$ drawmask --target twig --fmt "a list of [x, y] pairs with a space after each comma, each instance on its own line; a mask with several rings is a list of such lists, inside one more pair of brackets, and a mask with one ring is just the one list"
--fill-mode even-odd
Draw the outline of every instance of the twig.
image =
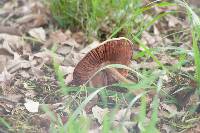
[[13, 35], [18, 35], [18, 36], [22, 35], [22, 31], [21, 30], [16, 28], [17, 27], [12, 27], [0, 25], [0, 33], [5, 33]]

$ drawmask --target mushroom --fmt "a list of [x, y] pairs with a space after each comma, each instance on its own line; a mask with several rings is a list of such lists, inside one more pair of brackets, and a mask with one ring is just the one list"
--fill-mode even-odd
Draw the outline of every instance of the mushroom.
[[[94, 87], [98, 87], [103, 86], [110, 85], [119, 81], [128, 83], [132, 82], [125, 78], [128, 76], [128, 70], [127, 70], [120, 68], [111, 68], [103, 70], [99, 72], [93, 77], [92, 76], [100, 69], [105, 66], [109, 64], [120, 64], [128, 66], [130, 63], [133, 52], [133, 45], [131, 41], [126, 38], [122, 37], [118, 38], [116, 38], [108, 40], [103, 42], [97, 47], [93, 49], [89, 52], [83, 58], [76, 66], [73, 73], [73, 79], [70, 84], [71, 85], [75, 85], [77, 86], [81, 85], [86, 84], [89, 79], [89, 84]], [[93, 78], [90, 80], [91, 76]]]

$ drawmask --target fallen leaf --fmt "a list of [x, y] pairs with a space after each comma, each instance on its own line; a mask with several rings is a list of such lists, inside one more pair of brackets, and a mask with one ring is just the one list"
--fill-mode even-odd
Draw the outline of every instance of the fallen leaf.
[[41, 69], [40, 71], [40, 68], [35, 67], [31, 67], [32, 73], [33, 73], [35, 77], [40, 78], [46, 75], [45, 74]]
[[151, 45], [155, 43], [156, 41], [154, 37], [147, 32], [145, 30], [142, 35], [142, 39], [140, 39], [144, 42], [143, 43]]
[[101, 130], [98, 128], [94, 129], [89, 130], [89, 132], [87, 133], [101, 133]]
[[33, 37], [38, 40], [41, 41], [46, 41], [46, 35], [45, 30], [41, 27], [37, 28], [30, 29], [28, 33]]
[[93, 42], [80, 51], [80, 53], [86, 54], [87, 53], [93, 49], [99, 46], [100, 46], [100, 45], [99, 41], [95, 41]]
[[9, 74], [5, 68], [4, 70], [1, 74], [0, 72], [0, 82], [4, 82], [11, 79], [12, 75], [10, 73]]
[[156, 47], [161, 41], [162, 43], [162, 38], [158, 32], [159, 31], [155, 31], [155, 33], [156, 34], [152, 35], [149, 33], [145, 31], [144, 31], [142, 35], [142, 39], [141, 39], [144, 44], [148, 44], [148, 46], [152, 47]]
[[96, 107], [95, 105], [92, 109], [92, 113], [95, 119], [96, 118], [101, 125], [104, 119], [104, 116], [108, 113], [108, 109], [106, 108], [107, 109], [103, 109], [96, 105]]
[[[126, 109], [122, 109], [120, 110], [116, 113], [115, 118], [114, 120], [117, 121], [125, 120], [126, 121], [130, 121], [131, 115], [131, 111]], [[125, 114], [126, 114], [126, 115], [125, 116]]]
[[16, 94], [12, 93], [14, 94], [6, 94], [6, 98], [10, 100], [11, 101], [13, 101], [13, 103], [20, 103], [20, 102], [24, 96], [21, 94]]
[[51, 39], [53, 43], [62, 44], [67, 40], [70, 38], [71, 38], [71, 34], [66, 34], [64, 33], [60, 30], [53, 32], [50, 34], [50, 39]]
[[27, 15], [26, 15], [16, 20], [16, 21], [18, 24], [28, 26], [26, 27], [27, 29], [32, 28], [42, 26], [45, 24], [47, 24], [47, 19], [46, 15], [40, 14], [29, 14]]
[[53, 58], [52, 57], [52, 52], [48, 50], [44, 50], [46, 51], [43, 51], [36, 53], [29, 57], [31, 58], [28, 60], [30, 60], [32, 65], [36, 67], [41, 67], [46, 63], [47, 64], [51, 64]]
[[76, 48], [80, 48], [80, 44], [79, 44], [74, 40], [76, 39], [70, 38], [68, 39], [61, 44], [63, 45], [65, 44]]
[[34, 102], [34, 101], [29, 99], [25, 99], [26, 103], [24, 103], [25, 108], [29, 111], [29, 112], [34, 113], [38, 112], [39, 106], [39, 102]]
[[0, 68], [0, 73], [5, 69], [7, 62], [11, 59], [13, 59], [8, 56], [2, 55], [0, 55], [0, 65], [1, 63]]
[[96, 105], [97, 105], [99, 98], [99, 96], [97, 95], [95, 96], [94, 96], [92, 100], [89, 101], [86, 105], [84, 111], [85, 111], [85, 115], [91, 113], [92, 112], [92, 108]]
[[200, 5], [200, 1], [196, 0], [188, 0], [190, 4], [193, 4], [191, 5], [199, 7]]
[[79, 31], [80, 32], [76, 32], [72, 34], [72, 38], [76, 39], [75, 40], [78, 44], [82, 44], [86, 42], [86, 37], [84, 33]]
[[163, 123], [161, 131], [168, 133], [176, 132], [168, 125], [164, 124]]
[[172, 15], [168, 15], [165, 17], [168, 22], [168, 26], [171, 27], [176, 27], [179, 23], [182, 27], [183, 26], [183, 28], [186, 28], [184, 24], [181, 22], [183, 21], [178, 20], [178, 18]]
[[30, 89], [27, 89], [25, 92], [25, 97], [32, 98], [34, 98], [37, 94], [34, 90]]
[[13, 73], [21, 69], [26, 69], [31, 67], [31, 63], [29, 61], [23, 60], [17, 59], [19, 60], [10, 60], [6, 66], [7, 69], [9, 73]]
[[162, 111], [163, 109], [169, 113], [166, 117], [170, 117], [169, 118], [174, 116], [175, 115], [179, 113], [177, 110], [176, 106], [174, 105], [168, 105], [164, 103], [161, 103]]
[[60, 66], [60, 70], [62, 71], [63, 75], [67, 75], [73, 73], [74, 69], [74, 67], [70, 66]]
[[69, 74], [68, 74], [65, 79], [65, 84], [69, 84], [73, 79], [73, 73]]
[[65, 46], [60, 46], [56, 51], [58, 54], [65, 55], [69, 54], [72, 50], [73, 48], [71, 46], [63, 45]]
[[11, 48], [13, 52], [16, 52], [22, 48], [25, 44], [25, 43], [21, 37], [13, 35], [5, 34], [1, 33], [3, 34], [0, 34], [0, 40], [3, 40], [4, 41], [3, 45], [8, 45], [8, 46], [4, 46], [4, 47], [8, 47], [9, 46]]
[[24, 70], [23, 72], [23, 70], [18, 73], [22, 76], [22, 77], [27, 79], [31, 77], [29, 73], [30, 72], [28, 72]]

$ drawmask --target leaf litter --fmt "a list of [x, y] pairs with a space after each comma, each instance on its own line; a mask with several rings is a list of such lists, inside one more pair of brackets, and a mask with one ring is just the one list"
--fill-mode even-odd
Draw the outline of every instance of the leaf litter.
[[[69, 114], [73, 112], [87, 95], [90, 93], [88, 92], [83, 93], [79, 92], [63, 95], [59, 89], [59, 85], [53, 65], [54, 57], [63, 73], [65, 84], [69, 83], [72, 79], [72, 74], [75, 66], [86, 53], [95, 47], [99, 46], [100, 42], [96, 39], [89, 43], [86, 34], [81, 31], [73, 32], [69, 30], [51, 28], [54, 26], [48, 7], [38, 0], [36, 1], [17, 0], [15, 1], [1, 1], [2, 7], [0, 10], [0, 83], [0, 115], [13, 126], [12, 132], [20, 131], [22, 129], [26, 132], [49, 132], [50, 124], [54, 122], [54, 126], [58, 125], [47, 112], [43, 112], [41, 108], [43, 105], [47, 105], [53, 113], [54, 118], [61, 118], [62, 124], [68, 121]], [[177, 16], [168, 15], [161, 20], [157, 22], [147, 30], [142, 33], [141, 38], [144, 44], [148, 45], [162, 64], [169, 66], [173, 66], [180, 68], [180, 72], [174, 72], [174, 75], [166, 75], [163, 88], [169, 94], [166, 96], [160, 96], [159, 113], [159, 122], [157, 126], [161, 132], [200, 132], [199, 122], [200, 114], [191, 114], [187, 112], [199, 103], [199, 97], [195, 92], [196, 84], [189, 76], [195, 72], [191, 54], [186, 53], [183, 57], [189, 62], [184, 62], [183, 68], [179, 63], [181, 60], [176, 54], [176, 49], [180, 48], [191, 51], [192, 47], [189, 32], [184, 32], [177, 33], [180, 39], [178, 43], [174, 32], [189, 28], [188, 22], [186, 18], [177, 18]], [[115, 94], [108, 96], [108, 107], [101, 106], [103, 102], [97, 98], [90, 102], [85, 108], [85, 114], [92, 122], [91, 127], [89, 132], [94, 133], [102, 132], [102, 126], [105, 115], [111, 116], [115, 108], [112, 108], [117, 104], [120, 106], [114, 114], [111, 129], [120, 126], [123, 119], [124, 124], [122, 128], [123, 132], [131, 132], [141, 130], [136, 121], [140, 107], [136, 105], [127, 111], [128, 102], [123, 94], [116, 94], [125, 99], [116, 100]], [[158, 71], [159, 69], [158, 65], [149, 56], [142, 56], [131, 63], [130, 67], [136, 70], [141, 71], [145, 70]], [[156, 7], [154, 11], [157, 14], [167, 10], [176, 10], [175, 7], [168, 8]], [[151, 112], [148, 108], [147, 119], [145, 122], [149, 121]], [[56, 53], [52, 53], [51, 48], [56, 44]], [[138, 52], [143, 52], [144, 49], [140, 49]], [[167, 51], [165, 47], [171, 47]], [[6, 129], [0, 125], [0, 129]], [[197, 119], [193, 122], [191, 119]], [[174, 100], [178, 100], [174, 104]], [[187, 73], [184, 75], [181, 73]]]

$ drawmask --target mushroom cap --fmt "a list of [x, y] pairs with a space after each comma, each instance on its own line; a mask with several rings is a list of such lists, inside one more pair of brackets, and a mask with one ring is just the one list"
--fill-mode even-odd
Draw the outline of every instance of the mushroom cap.
[[[133, 49], [132, 42], [126, 38], [122, 37], [118, 38], [115, 38], [107, 40], [103, 42], [97, 47], [93, 49], [84, 56], [83, 58], [76, 66], [73, 73], [73, 79], [70, 84], [73, 85], [81, 85], [85, 83], [101, 68], [106, 65], [111, 64], [118, 64], [129, 65], [133, 53]], [[103, 85], [108, 85], [112, 84], [117, 81], [112, 77], [112, 74], [107, 71], [102, 70], [104, 71], [98, 73], [97, 75], [99, 75], [98, 77], [94, 78], [95, 82], [103, 82], [102, 86]], [[120, 74], [126, 77], [128, 75], [128, 71], [124, 69], [117, 69]], [[97, 81], [97, 80], [101, 80], [102, 81]]]

